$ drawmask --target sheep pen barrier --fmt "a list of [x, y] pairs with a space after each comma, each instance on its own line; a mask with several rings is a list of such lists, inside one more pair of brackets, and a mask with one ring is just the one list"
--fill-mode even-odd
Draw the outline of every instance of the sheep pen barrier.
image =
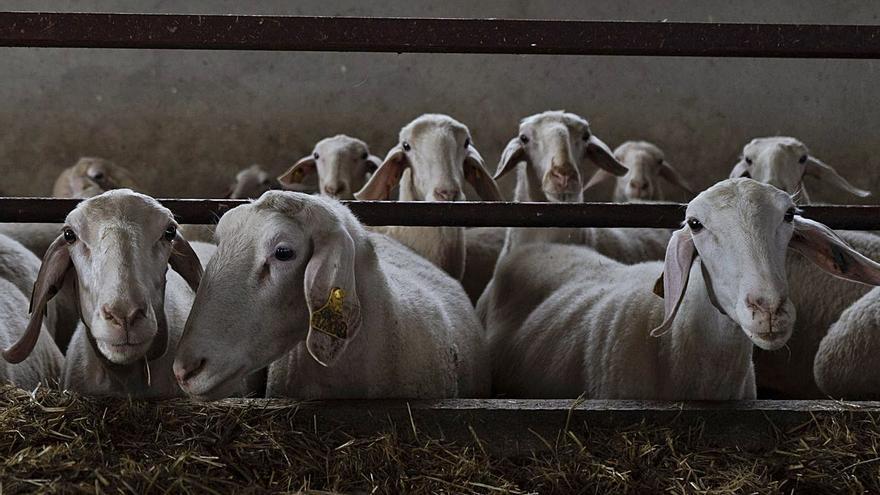
[[[423, 492], [571, 492], [590, 484], [596, 491], [759, 492], [792, 491], [880, 492], [880, 402], [800, 401], [754, 401], [722, 403], [572, 400], [300, 401], [259, 399], [232, 399], [204, 405], [184, 400], [153, 402], [89, 398], [44, 389], [28, 392], [8, 387], [0, 388], [0, 494], [36, 491], [226, 492], [234, 489]], [[0, 47], [333, 51], [729, 57], [880, 58], [880, 26], [503, 20], [497, 19], [424, 19], [0, 12]], [[574, 204], [346, 202], [358, 217], [368, 225], [559, 227], [677, 227], [683, 219], [684, 204]], [[60, 222], [77, 201], [42, 198], [0, 198], [0, 222]], [[838, 229], [880, 230], [880, 206], [805, 206], [804, 215]], [[162, 199], [182, 223], [207, 224], [241, 202], [232, 200]]]

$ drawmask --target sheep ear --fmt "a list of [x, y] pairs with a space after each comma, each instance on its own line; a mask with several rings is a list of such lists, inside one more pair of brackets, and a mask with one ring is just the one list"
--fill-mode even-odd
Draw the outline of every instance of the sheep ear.
[[464, 161], [464, 168], [465, 178], [474, 188], [480, 198], [486, 201], [503, 201], [503, 198], [495, 182], [485, 169], [484, 162], [479, 153], [473, 145], [469, 145], [467, 150], [467, 154]]
[[838, 236], [833, 230], [822, 224], [796, 215], [794, 221], [794, 233], [788, 247], [800, 253], [823, 270], [839, 278], [870, 285], [880, 285], [880, 265], [857, 252]]
[[169, 264], [173, 270], [182, 276], [189, 286], [194, 292], [198, 289], [203, 273], [203, 269], [198, 256], [183, 236], [178, 232], [172, 242], [172, 252], [169, 260]]
[[585, 192], [590, 189], [594, 188], [608, 180], [615, 178], [616, 177], [603, 169], [599, 169], [593, 174], [583, 189], [584, 193]]
[[680, 188], [693, 196], [695, 194], [694, 190], [683, 176], [667, 161], [663, 160], [660, 166], [659, 176], [663, 178], [668, 182]]
[[654, 287], [654, 293], [658, 293], [658, 285], [662, 284], [662, 293], [658, 294], [664, 298], [664, 320], [661, 325], [650, 332], [651, 336], [658, 337], [669, 331], [682, 301], [687, 287], [691, 265], [696, 257], [696, 250], [690, 233], [686, 227], [675, 232], [670, 239], [665, 256], [664, 270]]
[[307, 350], [318, 363], [324, 366], [332, 366], [361, 328], [361, 312], [355, 281], [355, 244], [348, 232], [338, 226], [335, 230], [313, 238], [314, 248], [312, 256], [306, 267], [304, 280], [307, 303], [310, 315], [309, 322], [309, 329], [306, 341]]
[[2, 352], [4, 360], [11, 363], [19, 363], [29, 356], [36, 344], [41, 332], [43, 320], [49, 300], [56, 295], [63, 285], [66, 273], [72, 266], [67, 245], [62, 235], [57, 237], [49, 247], [44, 256], [32, 293], [30, 303], [30, 319], [25, 331], [17, 343]]
[[517, 164], [523, 161], [529, 161], [522, 141], [518, 138], [512, 138], [503, 151], [493, 179], [497, 180], [515, 168]]
[[316, 163], [314, 157], [311, 155], [307, 155], [299, 160], [285, 172], [277, 178], [280, 183], [283, 187], [298, 185], [302, 184], [304, 180], [307, 176], [316, 172]]
[[743, 177], [750, 178], [751, 176], [748, 170], [749, 165], [743, 158], [735, 165], [730, 174], [728, 178], [739, 178]]
[[854, 195], [861, 197], [865, 197], [870, 196], [870, 192], [856, 187], [851, 184], [836, 172], [832, 167], [813, 157], [809, 156], [806, 163], [804, 174], [812, 176], [829, 183]]
[[354, 195], [357, 200], [388, 200], [394, 187], [398, 185], [403, 172], [409, 165], [408, 159], [401, 145], [399, 144], [390, 150], [384, 161], [372, 175], [366, 185]]
[[591, 135], [587, 143], [585, 150], [585, 155], [602, 169], [615, 176], [624, 176], [629, 170], [617, 160], [608, 146], [595, 135]]

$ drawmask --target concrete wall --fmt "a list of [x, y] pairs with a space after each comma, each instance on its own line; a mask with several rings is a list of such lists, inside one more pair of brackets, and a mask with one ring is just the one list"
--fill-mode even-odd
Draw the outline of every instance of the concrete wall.
[[[745, 141], [754, 136], [785, 134], [799, 137], [858, 186], [880, 192], [879, 87], [876, 61], [707, 59], [689, 58], [292, 53], [51, 49], [0, 49], [0, 190], [17, 195], [46, 195], [57, 173], [81, 155], [105, 156], [131, 168], [140, 176], [146, 192], [163, 197], [203, 197], [222, 193], [237, 167], [258, 161], [278, 172], [307, 152], [318, 138], [341, 132], [364, 138], [378, 155], [394, 144], [398, 129], [415, 116], [427, 111], [449, 113], [470, 126], [477, 146], [493, 168], [506, 141], [515, 135], [519, 118], [542, 110], [563, 108], [587, 116], [595, 132], [613, 146], [631, 137], [655, 141], [702, 188], [727, 175]], [[0, 1], [0, 10], [41, 10], [218, 13], [542, 18], [839, 23], [878, 24], [879, 3], [850, 1], [771, 2], [757, 1], [650, 2], [627, 0], [585, 2], [576, 0], [390, 1], [326, 0], [241, 2], [225, 1], [14, 1]], [[854, 202], [852, 198], [810, 183], [815, 199]]]

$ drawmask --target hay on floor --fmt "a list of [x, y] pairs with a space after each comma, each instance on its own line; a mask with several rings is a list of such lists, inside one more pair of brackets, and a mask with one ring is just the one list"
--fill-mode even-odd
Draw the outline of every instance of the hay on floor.
[[492, 438], [466, 444], [427, 438], [407, 423], [367, 437], [351, 437], [344, 426], [319, 426], [294, 406], [262, 405], [201, 404], [183, 400], [156, 402], [88, 398], [42, 389], [33, 394], [7, 386], [0, 389], [0, 493], [50, 492], [227, 493], [241, 490], [422, 493], [575, 493], [638, 493], [667, 491], [676, 493], [855, 492], [880, 492], [880, 428], [871, 415], [824, 414], [796, 427], [778, 433], [767, 445], [753, 449], [706, 440], [700, 424], [635, 424], [620, 428], [597, 429], [582, 424], [553, 439], [548, 439], [545, 452], [502, 458], [484, 447]]

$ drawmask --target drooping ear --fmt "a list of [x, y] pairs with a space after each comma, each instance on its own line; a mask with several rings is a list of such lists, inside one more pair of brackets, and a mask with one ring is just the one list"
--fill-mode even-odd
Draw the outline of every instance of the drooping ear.
[[169, 260], [169, 264], [173, 270], [182, 276], [192, 290], [196, 292], [203, 274], [203, 269], [198, 256], [180, 232], [177, 233], [172, 243], [172, 251]]
[[751, 176], [748, 170], [749, 164], [742, 158], [734, 167], [730, 173], [729, 178], [736, 178], [745, 177], [750, 178]]
[[40, 335], [44, 316], [48, 302], [62, 287], [67, 272], [72, 266], [67, 244], [62, 234], [56, 238], [49, 247], [44, 256], [32, 293], [30, 303], [30, 320], [24, 332], [18, 341], [11, 347], [2, 351], [3, 357], [9, 363], [19, 363], [28, 357], [34, 348]]
[[870, 192], [856, 187], [851, 184], [845, 179], [837, 173], [835, 169], [812, 156], [809, 156], [806, 163], [804, 174], [818, 178], [818, 179], [831, 184], [850, 193], [859, 197], [865, 197], [870, 196]]
[[304, 281], [306, 298], [310, 316], [309, 321], [309, 329], [306, 341], [307, 350], [318, 363], [324, 366], [332, 366], [360, 329], [362, 321], [360, 303], [356, 289], [355, 272], [355, 244], [348, 232], [338, 225], [334, 230], [313, 237], [313, 254], [306, 267]]
[[493, 179], [497, 180], [514, 169], [518, 163], [525, 161], [529, 161], [524, 145], [518, 137], [510, 140], [503, 152], [496, 170]]
[[856, 251], [844, 241], [832, 230], [823, 224], [795, 215], [794, 220], [794, 233], [789, 244], [790, 248], [800, 253], [823, 270], [836, 277], [869, 285], [880, 285], [880, 265]]
[[608, 146], [602, 141], [594, 135], [591, 135], [587, 143], [585, 150], [585, 155], [602, 169], [615, 176], [624, 176], [629, 170], [617, 160]]
[[479, 153], [473, 145], [467, 147], [467, 154], [464, 161], [464, 170], [465, 178], [473, 187], [481, 199], [485, 201], [503, 201], [503, 198], [495, 182], [485, 169], [484, 162]]
[[597, 186], [616, 177], [603, 169], [599, 169], [593, 174], [583, 189], [584, 192]]
[[[686, 227], [675, 232], [670, 239], [665, 256], [664, 270], [654, 287], [654, 293], [664, 298], [664, 320], [661, 325], [651, 331], [651, 336], [658, 337], [669, 331], [682, 301], [687, 287], [691, 265], [696, 257], [696, 250], [690, 233]], [[662, 293], [658, 293], [659, 285], [662, 284]]]
[[388, 200], [394, 187], [398, 185], [403, 172], [409, 165], [409, 161], [400, 143], [389, 151], [384, 161], [372, 175], [366, 185], [359, 191], [354, 194], [355, 198], [359, 200]]
[[680, 188], [691, 195], [695, 194], [694, 190], [687, 181], [669, 162], [664, 159], [660, 165], [659, 176], [666, 180], [668, 182]]
[[287, 187], [301, 185], [304, 181], [306, 177], [316, 172], [316, 162], [313, 155], [308, 155], [299, 160], [285, 172], [277, 178], [282, 187]]

